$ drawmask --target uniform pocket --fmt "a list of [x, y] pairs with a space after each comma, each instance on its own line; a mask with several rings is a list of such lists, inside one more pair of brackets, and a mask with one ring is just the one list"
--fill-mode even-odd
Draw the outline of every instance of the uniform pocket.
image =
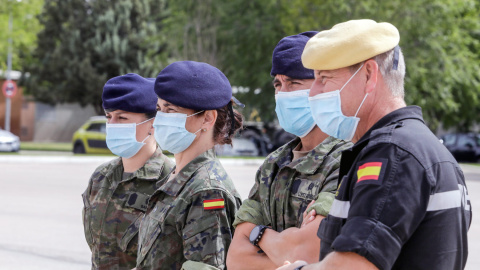
[[326, 255], [332, 251], [332, 247], [331, 246], [336, 237], [339, 235], [342, 227], [342, 220], [329, 216], [323, 219], [320, 224], [317, 234], [321, 241], [319, 259], [322, 260]]
[[94, 243], [93, 242], [93, 237], [92, 235], [90, 221], [91, 223], [91, 207], [87, 197], [87, 191], [85, 191], [82, 195], [82, 197], [84, 205], [82, 212], [83, 223], [84, 227], [84, 232], [86, 240], [90, 248], [91, 248]]
[[139, 245], [137, 257], [137, 265], [139, 265], [145, 258], [156, 241], [161, 234], [163, 230], [165, 220], [168, 212], [171, 207], [172, 206], [168, 205], [158, 201], [152, 211], [145, 215], [139, 227], [139, 232], [138, 245]]
[[317, 236], [321, 239], [322, 243], [324, 242], [328, 243], [332, 243], [337, 236], [339, 235], [342, 227], [342, 222], [341, 220], [337, 218], [332, 218], [331, 216], [327, 216], [329, 217], [323, 219], [320, 224], [317, 234]]
[[[195, 261], [201, 261], [209, 264], [218, 265], [219, 263], [217, 253], [225, 252], [225, 247], [221, 239], [227, 235], [221, 233], [220, 223], [216, 215], [210, 215], [187, 226], [183, 229], [184, 249], [185, 258]], [[228, 243], [232, 240], [223, 239], [223, 241]]]
[[139, 236], [138, 243], [139, 247], [137, 257], [137, 266], [143, 261], [150, 250], [154, 242], [155, 242], [162, 231], [161, 227], [158, 221], [148, 216], [147, 215], [143, 221], [142, 221], [139, 232]]
[[134, 237], [138, 235], [140, 225], [143, 215], [140, 215], [127, 229], [123, 235], [121, 239], [119, 239], [119, 246], [125, 253], [129, 247], [131, 248], [130, 242], [131, 242]]
[[298, 179], [294, 180], [290, 189], [291, 193], [291, 204], [293, 207], [293, 209], [298, 209], [297, 215], [295, 220], [293, 224], [298, 227], [301, 223], [303, 219], [303, 214], [307, 207], [309, 203], [313, 200], [315, 200], [318, 195], [320, 188], [320, 182], [314, 180], [304, 179]]

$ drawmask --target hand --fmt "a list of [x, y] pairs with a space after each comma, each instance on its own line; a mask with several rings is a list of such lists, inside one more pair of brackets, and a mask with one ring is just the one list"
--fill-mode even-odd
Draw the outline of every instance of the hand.
[[307, 265], [308, 264], [304, 261], [302, 261], [298, 260], [293, 263], [288, 262], [290, 261], [285, 261], [283, 266], [280, 267], [275, 270], [293, 270], [298, 267], [303, 265]]
[[307, 212], [308, 208], [316, 202], [313, 200], [312, 200], [307, 207], [304, 213], [303, 214], [303, 220], [301, 225], [301, 229], [302, 228], [315, 219], [316, 213], [316, 212], [313, 208], [308, 214]]

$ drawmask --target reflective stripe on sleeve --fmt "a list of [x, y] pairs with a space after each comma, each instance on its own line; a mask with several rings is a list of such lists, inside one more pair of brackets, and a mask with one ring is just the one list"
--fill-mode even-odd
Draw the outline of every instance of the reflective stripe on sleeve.
[[331, 207], [329, 214], [335, 217], [342, 218], [347, 218], [350, 206], [350, 202], [348, 201], [342, 201], [335, 199]]
[[468, 195], [466, 189], [463, 185], [458, 185], [459, 190], [454, 190], [445, 192], [441, 192], [431, 195], [428, 204], [427, 211], [436, 211], [449, 209], [464, 206], [466, 210], [470, 210], [470, 205], [466, 202], [469, 201]]

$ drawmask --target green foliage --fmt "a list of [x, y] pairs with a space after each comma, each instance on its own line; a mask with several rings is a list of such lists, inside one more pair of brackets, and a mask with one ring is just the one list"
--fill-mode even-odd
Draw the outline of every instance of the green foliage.
[[223, 60], [220, 64], [226, 72], [233, 85], [243, 86], [249, 89], [259, 89], [238, 95], [247, 105], [258, 109], [264, 120], [274, 119], [274, 100], [269, 73], [273, 48], [283, 36], [295, 34], [305, 31], [330, 29], [335, 24], [352, 19], [370, 18], [379, 21], [387, 21], [397, 26], [401, 35], [400, 45], [403, 50], [407, 64], [406, 89], [406, 103], [422, 106], [427, 123], [434, 131], [442, 123], [444, 128], [454, 127], [463, 131], [469, 130], [474, 123], [479, 123], [480, 107], [480, 75], [478, 68], [480, 61], [480, 6], [476, 0], [440, 0], [392, 1], [364, 0], [360, 2], [352, 0], [281, 0], [271, 1], [253, 0], [251, 1], [233, 1], [226, 5], [226, 14], [223, 18], [223, 35], [219, 35], [219, 45]]
[[392, 23], [399, 29], [401, 36], [400, 45], [403, 50], [407, 64], [406, 91], [406, 103], [422, 106], [427, 124], [434, 130], [442, 124], [444, 128], [453, 127], [463, 131], [471, 129], [472, 125], [479, 122], [480, 108], [480, 75], [478, 68], [480, 61], [480, 4], [475, 0], [418, 0], [414, 1], [346, 0], [203, 0], [164, 1], [142, 0], [45, 0], [45, 5], [38, 28], [43, 27], [38, 37], [38, 45], [34, 55], [35, 63], [25, 68], [32, 74], [28, 86], [37, 99], [49, 103], [77, 101], [81, 104], [95, 104], [100, 109], [101, 89], [108, 78], [130, 72], [136, 72], [146, 76], [154, 76], [168, 63], [181, 60], [191, 60], [207, 62], [217, 67], [225, 73], [237, 91], [235, 95], [248, 106], [243, 111], [247, 118], [265, 121], [275, 119], [275, 102], [270, 72], [272, 51], [281, 37], [311, 30], [324, 30], [346, 20], [368, 18]]
[[[28, 62], [30, 58], [29, 56], [35, 47], [36, 43], [36, 34], [42, 28], [36, 17], [39, 14], [44, 1], [42, 0], [24, 0], [19, 2], [18, 0], [2, 0], [0, 7], [0, 36], [0, 69], [7, 70], [8, 39], [12, 38], [12, 70], [21, 70], [22, 65]], [[9, 19], [11, 13], [12, 19], [12, 33], [9, 32]]]
[[40, 17], [40, 21], [44, 28], [38, 35], [38, 44], [34, 54], [35, 63], [26, 67], [32, 76], [26, 81], [28, 88], [37, 100], [52, 104], [66, 102], [77, 102], [82, 105], [93, 104], [98, 113], [102, 113], [101, 96], [103, 86], [109, 78], [128, 73], [137, 73], [147, 77], [157, 76], [159, 63], [165, 60], [164, 36], [160, 32], [164, 10], [163, 2], [150, 0], [123, 0], [111, 1], [93, 0], [89, 1], [81, 0], [46, 0], [43, 12]]

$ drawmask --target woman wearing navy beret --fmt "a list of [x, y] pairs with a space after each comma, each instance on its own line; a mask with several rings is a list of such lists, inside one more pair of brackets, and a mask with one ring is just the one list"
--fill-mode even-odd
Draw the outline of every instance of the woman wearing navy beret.
[[128, 74], [109, 79], [104, 87], [102, 97], [104, 110], [107, 118], [106, 135], [107, 146], [112, 152], [119, 157], [98, 167], [91, 177], [87, 189], [82, 195], [84, 203], [83, 218], [86, 240], [92, 252], [92, 269], [132, 269], [136, 265], [138, 230], [141, 218], [145, 212], [149, 196], [157, 189], [157, 181], [166, 177], [173, 167], [173, 162], [165, 156], [157, 145], [153, 135], [154, 131], [153, 123], [156, 113], [156, 96], [153, 92], [154, 79], [148, 79], [135, 74]]
[[158, 97], [157, 114], [153, 125], [155, 129], [155, 137], [161, 148], [175, 154], [176, 165], [168, 179], [152, 196], [147, 207], [147, 213], [140, 226], [137, 269], [225, 269], [227, 251], [233, 235], [233, 223], [235, 214], [241, 203], [241, 199], [231, 180], [215, 155], [214, 148], [216, 144], [231, 144], [235, 132], [242, 127], [242, 116], [232, 108], [232, 91], [229, 81], [221, 71], [209, 64], [190, 61], [180, 61], [167, 66], [156, 78], [154, 90]]

